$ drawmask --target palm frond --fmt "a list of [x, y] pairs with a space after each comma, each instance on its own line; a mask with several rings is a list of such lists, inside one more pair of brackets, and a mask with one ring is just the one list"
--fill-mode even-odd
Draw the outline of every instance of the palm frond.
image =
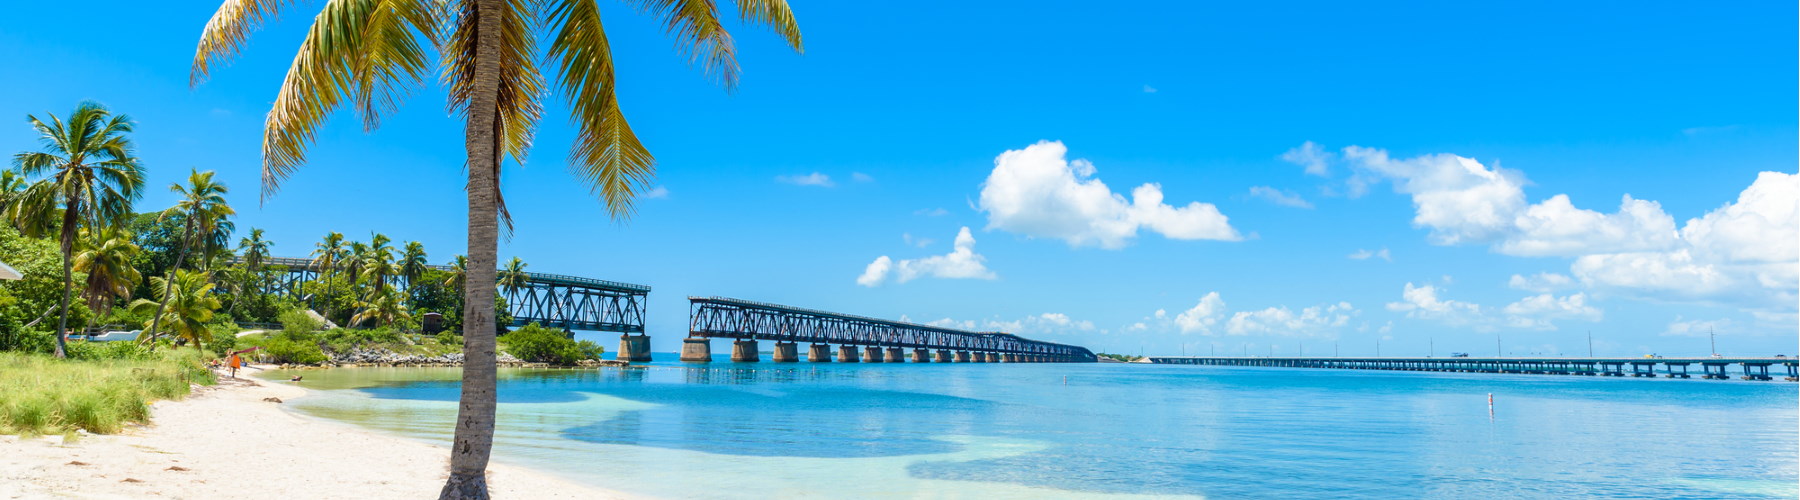
[[735, 88], [738, 74], [733, 40], [720, 22], [717, 6], [713, 0], [636, 0], [642, 12], [658, 17], [667, 33], [676, 39], [676, 50], [688, 58], [690, 63], [698, 62], [704, 74], [717, 79], [719, 84], [729, 90]]
[[655, 160], [631, 130], [622, 113], [615, 94], [614, 71], [610, 49], [598, 8], [592, 0], [561, 0], [552, 11], [550, 18], [555, 34], [547, 55], [558, 63], [562, 89], [569, 99], [578, 131], [569, 159], [570, 171], [602, 199], [609, 213], [617, 219], [630, 215], [636, 194], [653, 179]]
[[214, 60], [221, 62], [227, 61], [239, 51], [251, 31], [255, 30], [266, 18], [273, 18], [286, 0], [225, 0], [206, 25], [198, 43], [190, 75], [190, 86], [196, 86], [205, 79]]
[[745, 23], [766, 25], [782, 37], [796, 52], [804, 53], [801, 32], [792, 12], [785, 0], [737, 0], [740, 16]]

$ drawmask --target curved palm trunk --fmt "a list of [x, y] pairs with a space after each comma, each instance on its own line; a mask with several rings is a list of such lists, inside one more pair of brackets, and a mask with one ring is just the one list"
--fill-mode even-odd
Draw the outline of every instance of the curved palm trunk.
[[488, 499], [485, 471], [492, 447], [496, 406], [496, 358], [494, 304], [497, 262], [497, 209], [495, 196], [499, 157], [496, 148], [496, 112], [499, 82], [499, 0], [476, 0], [477, 19], [464, 21], [477, 23], [474, 81], [474, 91], [469, 102], [465, 132], [468, 174], [468, 266], [464, 310], [464, 356], [460, 402], [450, 464], [450, 474], [439, 499]]
[[77, 220], [75, 216], [78, 212], [78, 204], [72, 203], [65, 207], [60, 245], [63, 256], [63, 292], [59, 306], [61, 313], [59, 324], [56, 334], [56, 344], [54, 354], [55, 358], [66, 358], [66, 343], [69, 306], [72, 294], [72, 252]]
[[165, 273], [165, 289], [159, 298], [158, 307], [150, 325], [144, 333], [145, 337], [140, 341], [147, 341], [155, 339], [158, 326], [169, 301], [175, 279], [175, 273], [181, 268], [188, 252], [189, 242], [194, 229], [192, 216], [187, 217], [182, 240], [182, 247], [174, 264]]

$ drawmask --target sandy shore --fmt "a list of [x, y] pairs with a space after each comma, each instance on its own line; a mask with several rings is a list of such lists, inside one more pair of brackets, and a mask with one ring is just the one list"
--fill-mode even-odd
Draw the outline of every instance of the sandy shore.
[[[232, 380], [221, 376], [219, 386], [199, 389], [185, 400], [154, 402], [152, 425], [133, 428], [117, 435], [86, 435], [66, 445], [60, 436], [22, 440], [15, 436], [0, 436], [0, 498], [356, 498], [434, 498], [447, 476], [447, 448], [292, 414], [263, 398], [293, 399], [304, 395], [308, 390], [282, 383], [244, 379]], [[490, 488], [495, 498], [628, 498], [622, 494], [579, 485], [554, 476], [494, 462], [489, 467]]]

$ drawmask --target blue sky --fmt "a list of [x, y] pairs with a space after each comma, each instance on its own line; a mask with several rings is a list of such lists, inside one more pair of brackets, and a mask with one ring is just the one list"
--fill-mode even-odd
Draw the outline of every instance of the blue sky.
[[[1245, 5], [1061, 2], [794, 2], [807, 50], [796, 55], [766, 31], [733, 25], [744, 75], [736, 93], [723, 92], [674, 54], [658, 26], [622, 3], [602, 2], [618, 61], [625, 112], [659, 161], [658, 192], [626, 223], [611, 221], [564, 170], [570, 130], [561, 104], [551, 104], [528, 165], [507, 171], [503, 183], [519, 229], [500, 254], [525, 258], [531, 270], [652, 284], [650, 331], [666, 350], [686, 331], [686, 295], [721, 295], [877, 316], [1008, 331], [1118, 352], [1327, 354], [1363, 354], [1493, 353], [1497, 335], [1509, 353], [1586, 354], [1589, 330], [1599, 355], [1706, 354], [1708, 327], [1718, 333], [1721, 352], [1765, 355], [1796, 350], [1797, 241], [1795, 8], [1792, 4], [1596, 3], [1264, 3]], [[196, 89], [186, 84], [194, 43], [213, 6], [197, 3], [101, 2], [76, 6], [41, 2], [12, 6], [0, 23], [0, 121], [1, 151], [33, 147], [24, 114], [68, 111], [81, 99], [96, 99], [140, 122], [136, 139], [156, 187], [176, 181], [191, 167], [219, 170], [241, 212], [240, 229], [264, 227], [281, 255], [303, 255], [328, 230], [363, 239], [372, 231], [426, 243], [434, 261], [447, 261], [464, 246], [460, 127], [437, 87], [420, 88], [372, 134], [343, 113], [321, 132], [306, 166], [275, 196], [258, 206], [259, 126], [318, 1], [305, 3], [253, 36], [245, 52]], [[71, 24], [107, 11], [106, 27], [71, 35]], [[142, 202], [157, 208], [173, 200], [159, 188]], [[1162, 195], [1160, 204], [1132, 192], [1147, 183]]]

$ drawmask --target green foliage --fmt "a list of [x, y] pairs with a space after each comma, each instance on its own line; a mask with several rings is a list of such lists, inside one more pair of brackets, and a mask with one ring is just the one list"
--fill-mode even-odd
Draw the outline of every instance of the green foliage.
[[1111, 359], [1122, 362], [1134, 362], [1145, 358], [1143, 356], [1139, 356], [1120, 354], [1098, 353], [1097, 356]]
[[292, 309], [280, 314], [279, 320], [283, 327], [282, 333], [287, 337], [297, 339], [310, 338], [314, 332], [320, 329], [322, 325], [304, 310]]
[[[214, 384], [212, 373], [203, 366], [200, 357], [189, 350], [177, 353], [145, 354], [139, 358], [112, 358], [100, 360], [58, 360], [42, 355], [0, 352], [0, 365], [9, 368], [0, 372], [0, 434], [44, 435], [64, 433], [79, 429], [97, 433], [116, 433], [127, 423], [146, 423], [150, 417], [149, 402], [160, 399], [181, 398], [189, 393], [190, 384]], [[130, 342], [107, 343], [129, 346]], [[71, 346], [87, 342], [71, 342]]]
[[[13, 267], [23, 275], [23, 279], [14, 281], [0, 279], [0, 297], [9, 297], [12, 302], [11, 307], [18, 308], [20, 324], [29, 323], [47, 313], [54, 315], [63, 291], [61, 276], [62, 256], [55, 240], [46, 238], [32, 238], [22, 235], [9, 224], [0, 224], [0, 255], [7, 264]], [[86, 274], [77, 272], [73, 274], [75, 282], [85, 282]], [[85, 304], [72, 304], [72, 309], [77, 305], [85, 312]], [[55, 325], [52, 320], [43, 329], [50, 329]], [[72, 314], [71, 323], [76, 324]]]
[[316, 364], [323, 363], [328, 359], [317, 343], [310, 339], [298, 339], [287, 337], [286, 334], [266, 339], [265, 348], [260, 352], [267, 361], [274, 363], [303, 364]]
[[345, 353], [359, 347], [371, 347], [388, 344], [405, 344], [409, 342], [396, 330], [386, 327], [370, 329], [334, 329], [323, 333], [318, 336], [332, 352]]
[[[536, 322], [508, 333], [498, 340], [506, 345], [505, 351], [524, 361], [560, 365], [572, 365], [584, 359], [589, 359], [583, 348], [561, 331], [540, 326]], [[599, 346], [595, 343], [596, 359], [598, 355]]]
[[594, 360], [599, 360], [606, 350], [598, 343], [588, 340], [581, 340], [576, 342], [577, 347], [583, 359]]
[[463, 340], [462, 336], [447, 331], [435, 336], [434, 340], [438, 345], [449, 346], [459, 346], [463, 345]]
[[156, 359], [158, 355], [149, 349], [134, 342], [126, 341], [99, 342], [79, 341], [70, 341], [67, 345], [67, 355], [70, 359], [81, 360], [136, 360], [140, 361]]

